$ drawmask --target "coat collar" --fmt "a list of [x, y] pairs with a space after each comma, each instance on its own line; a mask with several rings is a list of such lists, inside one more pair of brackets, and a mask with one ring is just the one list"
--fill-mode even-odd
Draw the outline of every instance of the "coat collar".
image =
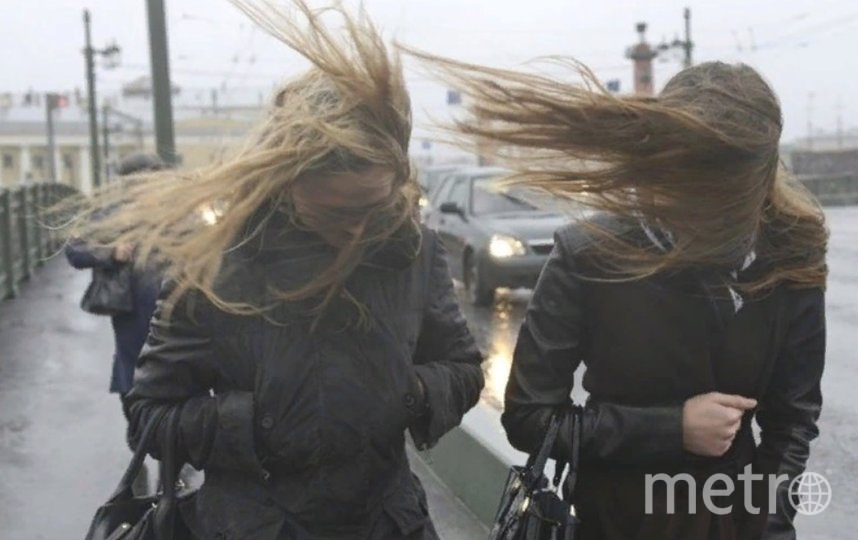
[[[715, 282], [702, 284], [708, 289], [722, 287], [726, 289], [730, 299], [734, 313], [738, 313], [744, 305], [745, 299], [732, 284], [739, 281], [741, 273], [745, 272], [753, 265], [757, 258], [756, 252], [753, 248], [745, 254], [740, 263], [733, 270], [728, 270], [726, 275], [722, 272], [715, 272], [716, 276], [710, 271], [700, 272], [705, 282]], [[669, 251], [674, 245], [673, 235], [669, 231], [661, 227], [653, 227], [641, 218], [639, 223], [647, 238], [656, 248], [663, 252]]]

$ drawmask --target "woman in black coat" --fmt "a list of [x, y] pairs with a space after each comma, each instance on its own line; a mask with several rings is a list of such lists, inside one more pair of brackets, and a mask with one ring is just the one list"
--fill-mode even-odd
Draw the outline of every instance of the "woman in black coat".
[[[457, 306], [443, 248], [435, 235], [416, 223], [418, 189], [409, 164], [410, 112], [401, 66], [363, 15], [355, 20], [339, 9], [332, 10], [345, 22], [344, 39], [333, 37], [317, 13], [295, 1], [310, 28], [304, 31], [288, 16], [248, 2], [236, 2], [271, 33], [307, 58], [315, 67], [282, 87], [257, 134], [241, 152], [223, 163], [192, 173], [162, 173], [120, 194], [123, 203], [113, 222], [133, 224], [117, 242], [134, 241], [143, 257], [156, 251], [172, 277], [163, 289], [128, 399], [134, 442], [151, 422], [159, 422], [154, 453], [167, 437], [167, 412], [179, 411], [178, 441], [181, 457], [206, 473], [200, 492], [180, 509], [195, 537], [270, 540], [337, 539], [436, 539], [421, 484], [410, 470], [405, 450], [406, 431], [418, 448], [429, 448], [476, 403], [484, 383], [480, 354]], [[92, 225], [95, 236], [110, 229], [110, 220]]]
[[[130, 285], [132, 300], [132, 309], [128, 312], [112, 316], [111, 320], [115, 338], [115, 349], [110, 386], [110, 392], [119, 394], [122, 399], [131, 389], [135, 364], [146, 338], [162, 278], [160, 272], [154, 267], [136, 269], [130, 273]], [[81, 239], [74, 239], [67, 244], [64, 251], [68, 261], [76, 269], [99, 269], [116, 270], [127, 264], [133, 264], [134, 246], [126, 243], [110, 248], [90, 245]], [[156, 155], [134, 154], [123, 159], [117, 172], [122, 176], [160, 170], [166, 165]]]
[[[573, 432], [570, 396], [576, 368], [585, 365], [583, 385], [590, 395], [583, 409], [579, 480], [572, 497], [582, 523], [579, 536], [584, 540], [795, 539], [790, 483], [805, 469], [810, 443], [818, 434], [825, 341], [826, 230], [823, 213], [811, 195], [780, 168], [779, 147], [782, 119], [777, 97], [759, 74], [747, 66], [708, 62], [680, 72], [656, 98], [611, 96], [584, 70], [587, 85], [577, 86], [523, 73], [468, 66], [422, 54], [440, 66], [471, 96], [475, 114], [458, 126], [510, 159], [521, 183], [552, 192], [602, 211], [557, 232], [554, 250], [535, 288], [515, 351], [502, 420], [512, 445], [530, 453], [540, 446], [552, 414], [563, 418], [553, 456], [563, 461], [571, 458]], [[708, 479], [719, 492], [709, 499], [703, 491]], [[758, 443], [751, 428], [754, 419], [761, 429]]]
[[[427, 448], [460, 422], [462, 415], [476, 403], [483, 385], [480, 355], [457, 305], [443, 249], [434, 233], [406, 225], [398, 235], [371, 248], [345, 282], [348, 292], [367, 309], [365, 322], [356, 326], [357, 307], [338, 297], [320, 319], [313, 312], [313, 300], [285, 303], [259, 316], [230, 314], [215, 307], [200, 294], [187, 293], [168, 317], [162, 311], [171, 291], [164, 289], [147, 344], [140, 357], [128, 408], [137, 432], [154, 416], [180, 405], [183, 456], [196, 468], [205, 470], [206, 479], [192, 507], [183, 508], [188, 523], [199, 538], [278, 539], [437, 539], [429, 518], [426, 495], [410, 470], [404, 448], [406, 429], [419, 449]], [[291, 287], [328, 268], [336, 253], [316, 232], [293, 225], [288, 214], [279, 212], [267, 219], [262, 236], [226, 258], [223, 281], [215, 290], [226, 300], [244, 301], [263, 296], [269, 287]]]
[[[149, 324], [155, 308], [156, 301], [163, 278], [160, 268], [153, 265], [140, 265], [127, 273], [116, 272], [127, 265], [133, 265], [135, 246], [126, 242], [110, 248], [94, 245], [79, 238], [73, 238], [67, 244], [64, 250], [66, 258], [73, 267], [80, 270], [106, 270], [119, 279], [127, 279], [125, 286], [130, 289], [131, 308], [128, 312], [111, 315], [115, 347], [110, 378], [109, 391], [118, 394], [124, 410], [126, 396], [131, 389], [136, 362], [149, 331]], [[119, 176], [126, 176], [165, 169], [165, 163], [157, 156], [145, 154], [132, 154], [121, 161], [117, 172]], [[134, 492], [143, 495], [149, 492], [148, 468], [144, 465], [133, 484]]]
[[[160, 271], [153, 267], [131, 272], [130, 285], [132, 300], [132, 311], [112, 316], [113, 332], [116, 339], [116, 351], [113, 355], [113, 370], [110, 379], [110, 391], [125, 396], [131, 388], [131, 384], [134, 374], [134, 366], [149, 332], [149, 322], [155, 309], [155, 303], [162, 278]], [[120, 244], [112, 248], [93, 246], [80, 239], [69, 241], [65, 248], [65, 255], [71, 265], [79, 270], [98, 268], [116, 270], [127, 264], [131, 264], [134, 256], [134, 246], [130, 244]], [[123, 176], [164, 169], [164, 162], [158, 157], [145, 154], [134, 154], [122, 160], [119, 166], [118, 175]]]

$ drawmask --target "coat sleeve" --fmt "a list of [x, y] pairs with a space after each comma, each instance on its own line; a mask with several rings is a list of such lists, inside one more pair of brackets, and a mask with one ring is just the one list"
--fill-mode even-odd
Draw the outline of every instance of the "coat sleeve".
[[[556, 411], [568, 410], [575, 372], [583, 359], [586, 337], [581, 278], [577, 275], [572, 256], [573, 247], [563, 245], [566, 240], [563, 232], [556, 234], [555, 247], [544, 268], [535, 289], [516, 345], [511, 372], [505, 394], [505, 409], [501, 421], [514, 448], [530, 453], [535, 452], [541, 444], [552, 414]], [[677, 459], [683, 456], [681, 406], [653, 407], [635, 407], [589, 400], [583, 410], [580, 460], [630, 464]], [[552, 457], [566, 461], [571, 457], [573, 427], [568, 416], [563, 419]]]
[[[133, 387], [125, 400], [129, 419], [129, 441], [135, 449], [145, 427], [151, 419], [169, 417], [162, 413], [171, 408], [181, 405], [178, 446], [183, 459], [198, 469], [213, 468], [238, 470], [265, 476], [254, 447], [254, 405], [252, 392], [233, 390], [215, 393], [213, 389], [219, 377], [212, 345], [212, 306], [198, 294], [189, 292], [178, 301], [168, 320], [164, 312], [166, 301], [174, 288], [169, 282], [162, 288], [145, 346], [138, 360]], [[166, 434], [167, 424], [163, 422], [157, 432], [157, 439], [148, 450], [157, 457]]]
[[821, 386], [826, 345], [824, 294], [820, 289], [794, 291], [798, 298], [789, 321], [784, 346], [776, 361], [771, 381], [762, 399], [756, 417], [761, 430], [757, 457], [758, 473], [786, 476], [786, 481], [780, 483], [776, 492], [774, 513], [769, 513], [763, 540], [791, 540], [797, 538], [793, 523], [796, 511], [790, 501], [789, 486], [795, 477], [804, 472], [809, 455], [810, 442], [819, 435], [817, 421], [820, 415], [822, 403]]
[[459, 424], [464, 414], [476, 404], [484, 385], [484, 378], [481, 367], [482, 356], [468, 327], [456, 299], [452, 281], [446, 260], [446, 251], [433, 233], [426, 233], [427, 249], [431, 250], [426, 303], [421, 330], [416, 346], [415, 361], [416, 376], [419, 380], [418, 393], [422, 393], [424, 409], [418, 412], [418, 418], [412, 425], [410, 431], [416, 446], [421, 450], [433, 446], [441, 436]]
[[112, 257], [112, 249], [104, 247], [93, 247], [89, 246], [83, 241], [79, 239], [71, 239], [65, 247], [64, 252], [69, 263], [76, 269], [96, 268], [113, 268], [119, 265]]

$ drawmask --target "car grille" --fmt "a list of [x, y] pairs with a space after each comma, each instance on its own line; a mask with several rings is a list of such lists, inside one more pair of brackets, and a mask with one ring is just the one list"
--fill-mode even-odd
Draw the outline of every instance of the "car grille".
[[530, 248], [535, 254], [542, 255], [546, 255], [550, 254], [554, 246], [554, 242], [546, 240], [547, 241], [533, 241], [529, 243]]

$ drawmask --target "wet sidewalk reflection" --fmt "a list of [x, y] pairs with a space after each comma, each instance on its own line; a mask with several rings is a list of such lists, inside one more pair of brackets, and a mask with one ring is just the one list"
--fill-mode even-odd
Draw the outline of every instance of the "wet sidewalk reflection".
[[483, 393], [483, 400], [498, 409], [502, 409], [504, 391], [509, 375], [514, 350], [520, 327], [525, 315], [532, 292], [520, 289], [512, 291], [500, 290], [493, 306], [486, 308], [479, 308], [467, 303], [463, 296], [459, 298], [471, 330], [486, 358], [483, 368], [486, 379], [486, 386]]

